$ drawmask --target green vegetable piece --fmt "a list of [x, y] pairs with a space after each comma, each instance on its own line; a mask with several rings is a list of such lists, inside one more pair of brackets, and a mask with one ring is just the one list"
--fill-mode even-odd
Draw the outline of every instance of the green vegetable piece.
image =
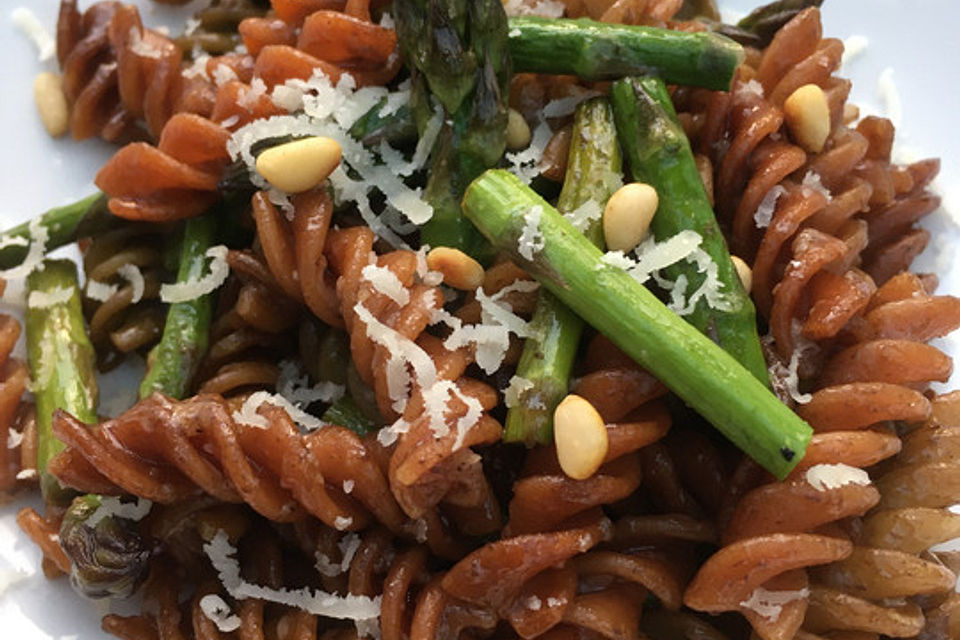
[[515, 71], [552, 74], [575, 75], [587, 80], [611, 80], [631, 75], [655, 73], [671, 84], [691, 85], [716, 90], [729, 90], [734, 73], [744, 58], [742, 46], [723, 36], [712, 32], [690, 33], [650, 27], [601, 23], [586, 19], [547, 19], [536, 17], [519, 17], [510, 19], [509, 44]]
[[352, 397], [345, 395], [329, 406], [322, 416], [324, 422], [345, 427], [362, 437], [374, 432], [380, 427], [363, 412]]
[[47, 502], [62, 503], [72, 495], [47, 470], [48, 462], [66, 446], [52, 432], [52, 414], [60, 408], [86, 423], [95, 423], [97, 419], [98, 390], [95, 375], [95, 352], [85, 331], [75, 263], [67, 260], [47, 260], [27, 277], [28, 303], [25, 320], [28, 357], [36, 402], [38, 438], [38, 467], [42, 494]]
[[402, 105], [395, 111], [386, 115], [380, 115], [388, 101], [384, 98], [357, 120], [351, 127], [349, 132], [352, 137], [368, 147], [373, 147], [384, 141], [393, 147], [398, 147], [415, 144], [417, 139], [417, 127], [410, 109], [409, 105]]
[[[666, 307], [624, 270], [605, 264], [602, 252], [539, 196], [506, 170], [489, 170], [467, 189], [463, 203], [464, 212], [498, 250], [508, 253], [516, 263], [533, 275], [554, 295], [653, 374], [756, 461], [779, 478], [784, 478], [802, 457], [813, 430], [730, 355]], [[536, 205], [543, 209], [539, 228], [546, 244], [530, 261], [519, 255], [517, 242], [526, 224], [524, 214]]]
[[101, 517], [94, 524], [89, 523], [102, 502], [101, 496], [85, 495], [75, 499], [66, 512], [60, 528], [60, 544], [71, 561], [71, 585], [81, 594], [91, 598], [116, 597], [124, 598], [133, 595], [146, 577], [151, 550], [140, 534], [136, 523], [127, 519], [111, 516]]
[[428, 180], [423, 197], [434, 209], [433, 216], [421, 229], [421, 242], [426, 245], [457, 247], [483, 262], [489, 257], [489, 249], [477, 231], [462, 216], [459, 204], [464, 190], [471, 181], [486, 169], [497, 165], [505, 149], [509, 83], [512, 72], [507, 42], [507, 20], [500, 0], [397, 0], [394, 5], [398, 37], [412, 75], [411, 109], [421, 135], [433, 114], [430, 97], [435, 97], [444, 111], [442, 127], [431, 154]]
[[[703, 297], [685, 319], [730, 353], [760, 381], [769, 385], [768, 371], [757, 333], [755, 307], [740, 281], [705, 191], [686, 136], [678, 123], [665, 86], [661, 80], [653, 78], [631, 79], [614, 82], [611, 93], [618, 133], [630, 172], [634, 180], [648, 183], [658, 191], [659, 206], [651, 224], [655, 240], [663, 241], [687, 230], [697, 232], [703, 239], [700, 246], [717, 266], [719, 283], [728, 308], [718, 309], [710, 306]], [[688, 292], [697, 290], [707, 277], [695, 263], [684, 260], [665, 269], [666, 277], [672, 281], [685, 278]]]
[[[174, 303], [169, 308], [161, 340], [154, 349], [148, 371], [139, 388], [139, 396], [142, 400], [156, 391], [181, 400], [187, 393], [196, 370], [208, 347], [213, 304], [211, 293], [187, 301]], [[208, 259], [205, 254], [212, 244], [216, 229], [216, 218], [211, 214], [187, 220], [184, 227], [177, 281], [180, 283], [199, 280], [207, 271]]]
[[779, 0], [759, 7], [738, 22], [736, 26], [741, 29], [756, 34], [760, 40], [757, 46], [764, 47], [772, 40], [777, 31], [798, 14], [809, 7], [820, 7], [824, 0]]
[[[538, 293], [537, 305], [531, 321], [533, 337], [526, 340], [515, 374], [533, 384], [530, 389], [520, 395], [519, 404], [509, 409], [504, 426], [503, 439], [508, 442], [524, 442], [529, 446], [549, 443], [552, 439], [553, 412], [568, 391], [571, 372], [583, 329], [583, 321], [551, 293], [542, 287]], [[592, 200], [601, 211], [621, 181], [621, 156], [609, 100], [605, 98], [594, 98], [583, 103], [577, 108], [565, 180], [557, 208], [562, 213], [568, 213]], [[594, 245], [603, 248], [602, 222], [597, 218], [584, 233]]]
[[[51, 209], [39, 217], [39, 224], [48, 231], [48, 239], [45, 246], [47, 251], [63, 246], [92, 231], [103, 227], [103, 220], [106, 213], [106, 196], [98, 193], [86, 197], [72, 204]], [[0, 238], [0, 269], [9, 269], [22, 263], [27, 254], [29, 241], [31, 240], [30, 222], [26, 222], [5, 232]], [[20, 238], [19, 242], [13, 238]]]

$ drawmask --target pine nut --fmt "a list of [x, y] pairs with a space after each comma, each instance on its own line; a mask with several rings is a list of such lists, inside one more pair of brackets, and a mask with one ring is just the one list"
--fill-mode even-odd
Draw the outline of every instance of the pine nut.
[[530, 144], [532, 137], [530, 128], [523, 116], [517, 110], [510, 108], [508, 114], [508, 119], [506, 131], [506, 145], [508, 150], [517, 151], [525, 148]]
[[829, 105], [825, 94], [821, 88], [814, 84], [808, 84], [796, 89], [786, 100], [783, 108], [786, 121], [792, 135], [798, 144], [808, 151], [817, 153], [822, 150], [831, 130], [830, 113]]
[[559, 464], [566, 475], [577, 480], [583, 480], [593, 475], [602, 463], [608, 452], [609, 444], [606, 425], [598, 412], [586, 399], [574, 394], [568, 394], [557, 407], [554, 413], [554, 437]]
[[625, 185], [613, 194], [607, 203], [603, 217], [603, 228], [607, 249], [628, 252], [635, 248], [646, 236], [659, 203], [657, 191], [650, 185], [638, 182]]
[[751, 291], [752, 283], [752, 269], [744, 260], [737, 256], [731, 254], [731, 260], [736, 270], [738, 276], [744, 288], [748, 293]]
[[69, 127], [69, 109], [62, 85], [61, 77], [56, 74], [48, 72], [43, 72], [36, 76], [33, 86], [35, 103], [42, 122], [48, 133], [52, 137], [58, 137], [66, 133]]
[[334, 139], [317, 136], [294, 141], [267, 149], [258, 156], [256, 163], [257, 171], [276, 188], [288, 193], [299, 193], [316, 187], [334, 171], [340, 162], [342, 152], [339, 144]]
[[445, 284], [460, 290], [472, 291], [482, 285], [485, 273], [483, 268], [477, 261], [458, 249], [440, 246], [433, 249], [428, 253], [426, 258], [428, 269], [442, 273]]

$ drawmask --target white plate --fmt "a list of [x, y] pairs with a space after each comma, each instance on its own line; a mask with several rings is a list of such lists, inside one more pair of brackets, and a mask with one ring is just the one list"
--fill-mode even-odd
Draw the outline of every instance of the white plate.
[[[882, 70], [890, 66], [902, 101], [902, 119], [897, 134], [897, 149], [905, 157], [941, 156], [944, 164], [937, 185], [944, 196], [945, 207], [925, 224], [934, 231], [934, 243], [916, 265], [919, 270], [937, 270], [941, 276], [941, 291], [960, 293], [960, 262], [954, 261], [948, 248], [957, 244], [960, 234], [946, 211], [960, 215], [960, 165], [955, 159], [960, 151], [960, 130], [955, 119], [960, 98], [956, 38], [956, 3], [952, 0], [827, 0], [824, 9], [825, 34], [839, 38], [864, 35], [870, 40], [864, 53], [848, 63], [843, 73], [854, 80], [852, 100], [865, 111], [890, 115], [877, 87]], [[49, 208], [71, 202], [93, 191], [93, 175], [111, 151], [97, 140], [76, 144], [67, 139], [51, 140], [41, 127], [33, 105], [31, 79], [42, 70], [54, 70], [55, 62], [39, 63], [35, 49], [10, 21], [10, 12], [21, 4], [29, 6], [52, 32], [58, 4], [55, 0], [0, 0], [0, 85], [5, 93], [0, 98], [0, 122], [8, 123], [0, 141], [2, 196], [0, 203], [0, 228], [7, 228]], [[39, 554], [15, 527], [13, 504], [0, 508], [0, 635], [21, 640], [45, 640], [52, 637], [97, 640], [108, 638], [99, 628], [99, 620], [107, 605], [85, 601], [74, 594], [65, 580], [46, 582], [39, 570]], [[176, 25], [176, 15], [188, 15], [202, 0], [176, 12], [139, 0], [146, 23]], [[731, 0], [723, 4], [742, 14], [757, 3], [752, 1]], [[960, 341], [941, 341], [952, 354], [960, 354]]]

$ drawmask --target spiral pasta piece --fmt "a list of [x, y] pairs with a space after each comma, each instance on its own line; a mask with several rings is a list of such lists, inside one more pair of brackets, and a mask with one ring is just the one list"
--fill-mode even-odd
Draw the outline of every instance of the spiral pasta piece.
[[26, 364], [10, 355], [21, 333], [20, 323], [7, 314], [0, 314], [0, 499], [6, 498], [36, 470], [36, 437], [35, 424], [21, 403], [22, 396], [27, 387], [29, 375]]
[[[217, 396], [201, 395], [180, 403], [155, 394], [125, 413], [90, 430], [65, 412], [55, 415], [54, 430], [69, 448], [50, 463], [50, 470], [65, 483], [85, 492], [130, 493], [165, 504], [203, 493], [227, 502], [244, 502], [269, 519], [282, 522], [294, 522], [309, 513], [332, 526], [353, 530], [362, 529], [372, 518], [399, 532], [405, 518], [387, 489], [387, 481], [363, 442], [347, 429], [331, 425], [302, 436], [285, 410], [265, 403], [258, 412], [266, 427], [254, 426], [239, 421], [229, 405]], [[345, 480], [356, 484], [350, 496], [342, 490]], [[85, 473], [76, 462], [78, 457], [90, 463]]]
[[[111, 13], [102, 20], [109, 24], [90, 36], [104, 50], [113, 52], [113, 81], [118, 87], [121, 111], [127, 120], [145, 119], [151, 136], [159, 141], [156, 146], [140, 141], [121, 148], [98, 173], [95, 183], [110, 196], [109, 208], [117, 216], [134, 220], [167, 221], [196, 216], [214, 204], [222, 172], [229, 160], [226, 144], [231, 131], [255, 120], [288, 112], [271, 98], [273, 88], [290, 80], [307, 80], [319, 72], [336, 84], [345, 73], [353, 76], [358, 86], [387, 83], [399, 70], [401, 63], [394, 30], [371, 23], [368, 3], [349, 3], [344, 11], [300, 5], [293, 12], [281, 2], [277, 18], [250, 17], [238, 25], [249, 54], [229, 54], [209, 59], [199, 72], [186, 74], [179, 49], [169, 40], [141, 26], [136, 8], [113, 4], [97, 9], [95, 15]], [[66, 12], [64, 33], [76, 30], [66, 23], [81, 21], [75, 10]], [[193, 94], [203, 89], [203, 100]]]

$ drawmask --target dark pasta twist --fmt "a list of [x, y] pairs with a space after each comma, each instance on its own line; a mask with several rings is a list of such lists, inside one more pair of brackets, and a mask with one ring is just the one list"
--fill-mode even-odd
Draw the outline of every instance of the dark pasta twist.
[[20, 323], [10, 316], [0, 313], [0, 499], [5, 499], [26, 479], [23, 474], [30, 475], [31, 468], [35, 473], [36, 461], [36, 440], [35, 423], [26, 407], [21, 404], [21, 398], [27, 387], [29, 373], [24, 362], [10, 355], [21, 333]]

